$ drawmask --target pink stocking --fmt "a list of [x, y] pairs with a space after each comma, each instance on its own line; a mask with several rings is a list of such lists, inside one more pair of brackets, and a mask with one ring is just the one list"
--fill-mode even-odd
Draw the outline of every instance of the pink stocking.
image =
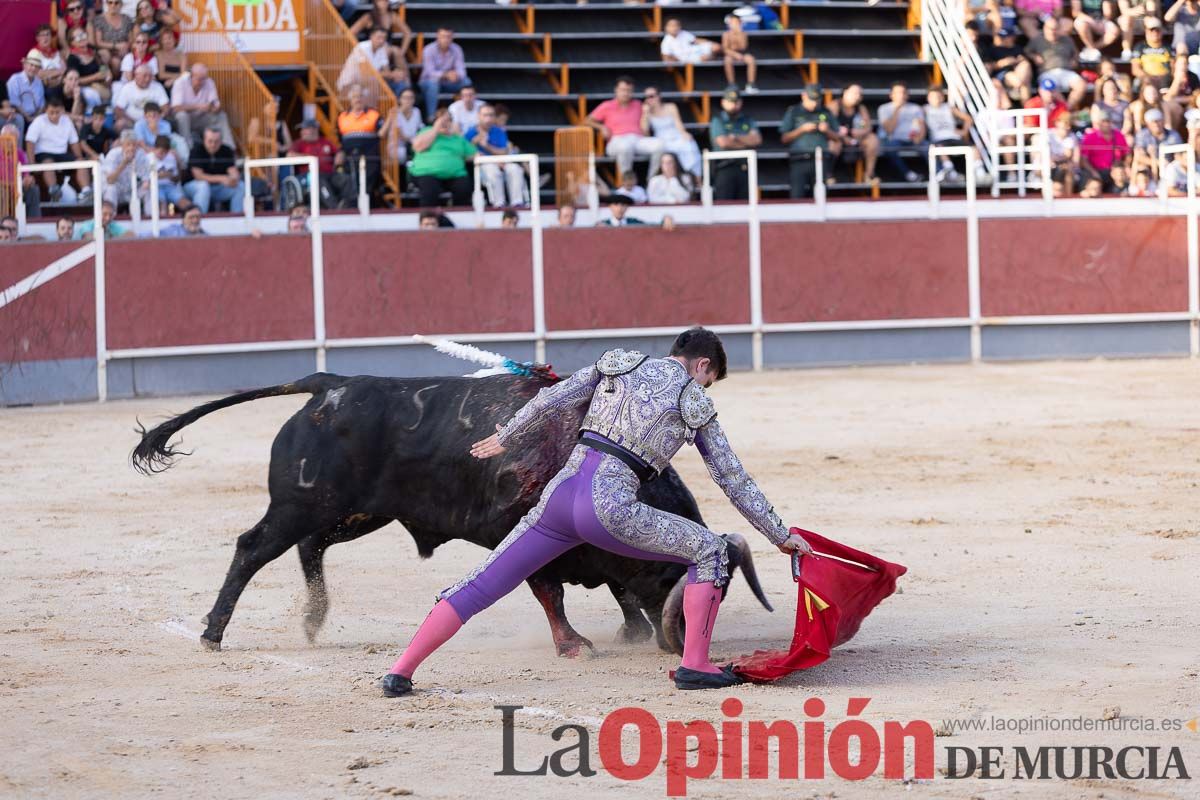
[[713, 628], [721, 599], [721, 590], [711, 582], [704, 583], [690, 583], [685, 586], [683, 598], [683, 610], [685, 622], [685, 635], [684, 650], [681, 666], [694, 670], [712, 673], [721, 672], [720, 668], [712, 664], [709, 658], [709, 649], [713, 633]]
[[392, 668], [391, 673], [400, 674], [410, 679], [417, 668], [427, 657], [448, 640], [462, 627], [463, 623], [452, 605], [446, 599], [442, 599], [435, 605], [421, 625], [402, 655]]

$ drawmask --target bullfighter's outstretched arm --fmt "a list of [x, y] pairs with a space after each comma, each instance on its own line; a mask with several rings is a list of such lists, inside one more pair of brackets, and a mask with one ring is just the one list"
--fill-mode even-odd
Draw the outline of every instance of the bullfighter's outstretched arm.
[[568, 411], [587, 405], [601, 379], [601, 374], [594, 364], [577, 371], [567, 379], [542, 389], [530, 400], [505, 424], [498, 431], [499, 444], [504, 447], [521, 438], [546, 421], [557, 418]]
[[696, 431], [695, 443], [706, 464], [713, 479], [745, 519], [773, 543], [779, 545], [789, 539], [789, 531], [732, 449], [720, 424], [714, 416]]

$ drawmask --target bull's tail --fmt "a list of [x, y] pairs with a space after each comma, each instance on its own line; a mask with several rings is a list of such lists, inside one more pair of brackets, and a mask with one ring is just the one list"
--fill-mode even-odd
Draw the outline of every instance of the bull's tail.
[[132, 452], [130, 457], [133, 468], [146, 475], [164, 471], [173, 466], [176, 457], [190, 454], [178, 449], [169, 442], [175, 434], [188, 425], [213, 412], [242, 403], [268, 397], [298, 394], [316, 394], [335, 387], [345, 382], [346, 378], [328, 373], [317, 373], [294, 382], [242, 392], [198, 406], [147, 431], [139, 420], [136, 430], [141, 436], [141, 440]]

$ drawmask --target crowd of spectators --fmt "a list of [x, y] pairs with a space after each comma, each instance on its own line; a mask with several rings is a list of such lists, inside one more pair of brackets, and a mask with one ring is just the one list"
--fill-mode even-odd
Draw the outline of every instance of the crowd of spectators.
[[[1160, 174], [1159, 146], [1187, 143], [1200, 150], [1200, 3], [1190, 0], [1074, 0], [1066, 5], [1054, 3], [1037, 13], [1011, 0], [989, 0], [967, 3], [967, 28], [994, 83], [1001, 108], [1045, 109], [1053, 191], [1058, 196], [1150, 195], [1162, 184], [1169, 194], [1186, 193], [1187, 181], [1182, 160], [1170, 155], [1165, 174]], [[1105, 57], [1103, 50], [1115, 54], [1119, 39], [1120, 57]], [[1030, 176], [1035, 183], [1041, 179], [1036, 169]], [[1038, 118], [1031, 115], [1025, 121], [1032, 126]]]

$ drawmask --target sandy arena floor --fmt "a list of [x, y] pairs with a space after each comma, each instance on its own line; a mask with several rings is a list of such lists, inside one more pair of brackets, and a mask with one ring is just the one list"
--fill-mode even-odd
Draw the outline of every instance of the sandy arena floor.
[[[128, 467], [134, 421], [186, 410], [201, 397], [0, 411], [0, 564], [0, 797], [362, 798], [406, 794], [427, 798], [665, 797], [664, 770], [639, 783], [620, 782], [599, 768], [595, 732], [602, 716], [625, 704], [643, 705], [661, 720], [722, 719], [712, 692], [677, 693], [665, 678], [675, 659], [649, 643], [625, 646], [611, 642], [621, 617], [607, 590], [566, 589], [569, 618], [601, 650], [597, 658], [556, 659], [544, 615], [523, 587], [467, 627], [418, 673], [419, 694], [386, 701], [374, 685], [428, 610], [428, 598], [484, 558], [484, 550], [453, 542], [423, 564], [399, 525], [331, 550], [326, 561], [333, 611], [315, 647], [305, 641], [297, 614], [303, 596], [299, 565], [290, 552], [261, 572], [242, 597], [219, 654], [203, 651], [195, 639], [232, 557], [234, 541], [264, 510], [269, 442], [304, 397], [260, 401], [216, 413], [184, 432], [196, 454], [151, 480]], [[848, 696], [871, 697], [870, 722], [1040, 716], [1097, 718], [1116, 705], [1123, 720], [1192, 719], [1200, 715], [1200, 574], [1198, 504], [1200, 363], [1161, 361], [907, 367], [737, 374], [712, 391], [733, 444], [785, 518], [909, 566], [902, 588], [828, 664], [770, 687], [739, 687], [744, 720], [803, 720], [802, 702], [815, 694], [827, 702], [829, 723], [843, 720]], [[876, 775], [862, 782], [711, 780], [690, 783], [691, 798], [818, 797], [1042, 798], [1200, 797], [1200, 732], [962, 733], [936, 740], [939, 767], [946, 746], [1091, 745], [1180, 746], [1193, 781], [953, 781], [942, 778], [909, 786]], [[786, 559], [744, 524], [711, 481], [693, 449], [676, 459], [713, 528], [747, 531], [776, 614], [765, 613], [738, 578], [718, 621], [715, 655], [729, 657], [789, 640], [795, 597]], [[494, 777], [501, 764], [500, 701], [531, 707], [517, 714], [517, 765], [526, 768], [559, 747], [548, 732], [571, 720], [590, 727], [594, 778]]]

